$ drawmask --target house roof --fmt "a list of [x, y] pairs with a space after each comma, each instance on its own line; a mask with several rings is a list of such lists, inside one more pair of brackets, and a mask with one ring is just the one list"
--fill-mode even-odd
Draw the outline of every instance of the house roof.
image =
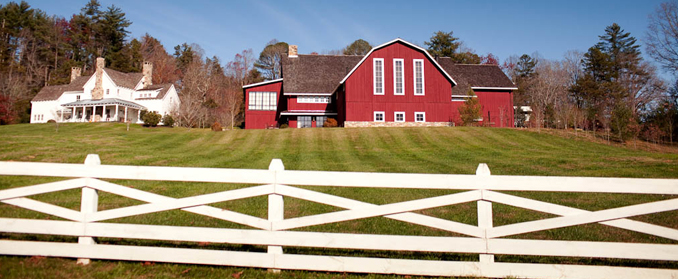
[[84, 106], [107, 105], [120, 105], [137, 109], [145, 109], [145, 107], [136, 103], [124, 100], [117, 98], [104, 98], [106, 99], [94, 100], [89, 99], [87, 100], [82, 100], [61, 105], [64, 107], [78, 107]]
[[141, 73], [125, 73], [110, 69], [104, 67], [104, 70], [113, 81], [118, 86], [134, 89], [144, 75]]
[[294, 58], [283, 57], [282, 62], [282, 73], [284, 80], [283, 87], [283, 91], [287, 93], [333, 93], [339, 85], [341, 80], [356, 66], [363, 56], [314, 55], [300, 55]]
[[72, 82], [70, 84], [46, 86], [41, 89], [38, 93], [31, 101], [46, 101], [57, 100], [64, 92], [71, 91], [82, 91], [85, 84], [89, 79], [89, 76], [82, 76], [77, 78]]
[[[57, 100], [64, 92], [73, 91], [82, 91], [85, 84], [94, 74], [91, 75], [78, 77], [71, 83], [63, 85], [45, 86], [39, 92], [31, 101], [42, 101]], [[103, 69], [112, 80], [118, 86], [134, 89], [135, 87], [143, 77], [143, 73], [125, 73], [110, 69], [105, 68]], [[158, 96], [163, 97], [169, 88], [168, 85], [166, 89], [165, 87]]]
[[139, 90], [140, 91], [151, 91], [160, 90], [156, 96], [157, 97], [151, 98], [137, 98], [140, 99], [163, 99], [169, 90], [173, 85], [172, 83], [167, 83], [163, 84], [151, 85]]

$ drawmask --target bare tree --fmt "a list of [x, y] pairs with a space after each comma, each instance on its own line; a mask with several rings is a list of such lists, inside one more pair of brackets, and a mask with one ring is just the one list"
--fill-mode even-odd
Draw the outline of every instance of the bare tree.
[[677, 73], [678, 61], [677, 59], [678, 55], [677, 51], [678, 47], [677, 14], [677, 2], [667, 2], [661, 4], [656, 10], [654, 14], [649, 15], [649, 24], [646, 36], [646, 49], [650, 56], [660, 63], [665, 70], [670, 72]]
[[208, 73], [206, 65], [201, 61], [197, 60], [189, 64], [182, 80], [182, 87], [180, 93], [181, 103], [178, 110], [179, 122], [180, 125], [190, 128], [198, 126], [202, 126], [205, 117], [207, 113], [204, 105], [212, 80], [213, 79], [208, 78]]
[[270, 41], [261, 53], [258, 60], [254, 64], [256, 68], [260, 70], [265, 78], [269, 80], [273, 80], [277, 79], [281, 77], [281, 59], [287, 54], [288, 50], [288, 44], [284, 42], [279, 42], [275, 40]]
[[530, 97], [531, 105], [537, 128], [539, 132], [543, 124], [546, 110], [549, 105], [553, 105], [560, 101], [566, 100], [562, 97], [567, 95], [567, 76], [563, 66], [560, 62], [543, 59], [538, 64], [536, 68], [536, 76], [532, 79], [530, 89]]

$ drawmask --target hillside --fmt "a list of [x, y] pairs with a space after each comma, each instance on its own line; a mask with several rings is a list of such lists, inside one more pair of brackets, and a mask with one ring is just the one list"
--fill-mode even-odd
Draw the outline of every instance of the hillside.
[[456, 127], [452, 128], [405, 128], [241, 130], [219, 132], [205, 130], [177, 128], [146, 128], [134, 125], [127, 132], [124, 124], [61, 124], [57, 133], [53, 124], [40, 124], [0, 126], [0, 160], [82, 163], [88, 153], [98, 153], [104, 164], [116, 164], [266, 169], [272, 158], [282, 158], [286, 169], [385, 172], [436, 173], [473, 173], [479, 163], [487, 163], [493, 174], [520, 175], [596, 176], [629, 177], [677, 177], [677, 152], [649, 152], [623, 146], [592, 142], [588, 140], [545, 133], [537, 133], [524, 130]]

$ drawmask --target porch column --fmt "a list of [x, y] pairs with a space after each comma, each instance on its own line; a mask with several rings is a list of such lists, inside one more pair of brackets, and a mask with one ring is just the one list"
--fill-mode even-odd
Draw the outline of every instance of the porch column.
[[71, 122], [75, 121], [76, 117], [76, 108], [75, 105], [72, 109], [72, 115]]
[[92, 111], [91, 117], [90, 118], [90, 122], [94, 122], [96, 118], [95, 119], [96, 113], [96, 107], [98, 106], [94, 105]]
[[117, 122], [118, 120], [118, 116], [119, 106], [117, 103], [115, 107], [114, 121]]
[[82, 113], [82, 122], [85, 122], [86, 114], [86, 108], [84, 105], [82, 108], [83, 112]]
[[142, 110], [138, 109], [137, 118], [137, 122], [140, 122], [141, 121], [140, 116], [140, 111]]
[[127, 120], [127, 116], [128, 108], [126, 105], [124, 113], [124, 121], [126, 124]]
[[103, 121], [107, 121], [106, 118], [107, 118], [106, 109], [106, 105], [103, 105], [102, 114], [102, 119]]
[[60, 122], [63, 122], [63, 117], [64, 111], [65, 110], [61, 109], [61, 113]]

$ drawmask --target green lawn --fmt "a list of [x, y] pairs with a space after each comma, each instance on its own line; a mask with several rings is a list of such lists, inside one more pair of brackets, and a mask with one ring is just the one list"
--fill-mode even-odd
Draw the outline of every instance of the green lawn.
[[[288, 170], [314, 170], [472, 174], [479, 163], [487, 163], [493, 174], [670, 178], [677, 178], [677, 149], [667, 153], [642, 151], [624, 147], [595, 143], [585, 139], [510, 129], [453, 127], [447, 128], [299, 129], [212, 132], [208, 130], [173, 128], [144, 128], [132, 124], [127, 132], [125, 124], [61, 124], [57, 133], [53, 124], [0, 126], [0, 161], [25, 161], [83, 163], [87, 154], [98, 153], [104, 164], [266, 169], [272, 158], [281, 158]], [[88, 278], [95, 277], [145, 277], [168, 278], [191, 277], [228, 277], [243, 271], [241, 278], [343, 277], [345, 275], [292, 271], [273, 275], [257, 269], [164, 264], [150, 264], [98, 261], [87, 267], [76, 266], [74, 260], [13, 257], [0, 257], [0, 274], [1, 278], [60, 277]], [[597, 210], [677, 197], [676, 196], [560, 193], [521, 193], [512, 194], [589, 210]], [[595, 224], [526, 234], [519, 238], [668, 243], [676, 242]], [[383, 218], [370, 218], [365, 220], [329, 224], [307, 228], [318, 231], [390, 234], [455, 235], [450, 233], [406, 224]], [[314, 190], [378, 204], [429, 197], [449, 193], [454, 191], [307, 187]], [[113, 181], [120, 184], [172, 197], [185, 197], [246, 186], [225, 184], [140, 181]], [[180, 211], [170, 211], [118, 219], [113, 222], [238, 228], [246, 227]], [[285, 253], [326, 254], [383, 257], [459, 260], [476, 260], [478, 255], [462, 255], [428, 254], [286, 248]], [[476, 224], [476, 202], [426, 210], [421, 213], [470, 224]], [[497, 204], [493, 206], [495, 226], [549, 217], [548, 215]], [[137, 245], [144, 244], [221, 249], [264, 251], [265, 247], [212, 244], [179, 243], [110, 239], [99, 239], [100, 243]], [[212, 205], [261, 217], [267, 217], [266, 196]], [[338, 210], [332, 207], [286, 198], [286, 218]], [[78, 210], [80, 205], [79, 191], [74, 190], [37, 196], [33, 198]], [[497, 261], [522, 261], [597, 264], [601, 260], [498, 256]], [[0, 177], [0, 189], [16, 187], [57, 180], [59, 178]], [[631, 218], [677, 228], [677, 211]], [[98, 208], [105, 209], [131, 205], [139, 202], [102, 192]], [[49, 216], [0, 204], [0, 217], [45, 218]], [[677, 268], [676, 262], [604, 260], [607, 265], [644, 266]], [[76, 241], [67, 237], [0, 234], [0, 238], [58, 241]], [[391, 277], [352, 275], [348, 277], [374, 278]]]

